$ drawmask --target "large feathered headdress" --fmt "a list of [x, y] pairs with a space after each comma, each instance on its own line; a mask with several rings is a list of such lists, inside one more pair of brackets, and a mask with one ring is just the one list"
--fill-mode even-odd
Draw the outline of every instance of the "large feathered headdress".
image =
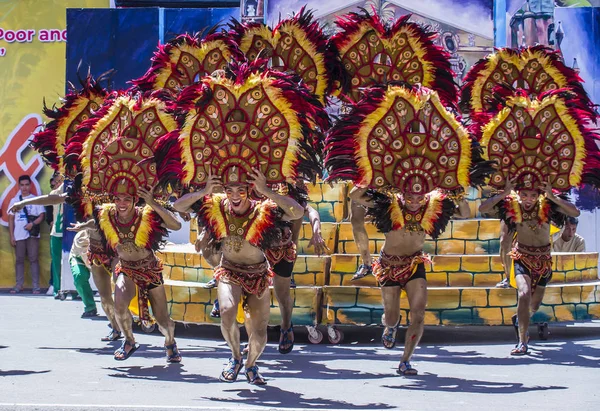
[[238, 59], [242, 57], [236, 45], [229, 36], [223, 33], [211, 33], [200, 39], [199, 34], [194, 36], [184, 34], [165, 44], [159, 46], [152, 59], [152, 65], [145, 75], [138, 79], [131, 81], [142, 90], [159, 90], [166, 89], [176, 94], [185, 87], [196, 82], [201, 78], [225, 67], [232, 58]]
[[403, 16], [391, 25], [385, 25], [377, 14], [372, 15], [363, 10], [362, 14], [350, 13], [339, 18], [336, 23], [342, 31], [331, 37], [331, 43], [338, 51], [350, 81], [349, 90], [342, 90], [345, 100], [355, 103], [361, 99], [363, 88], [390, 82], [402, 82], [412, 85], [420, 84], [436, 91], [444, 105], [453, 106], [457, 101], [457, 90], [454, 81], [448, 54], [432, 42], [436, 35], [434, 32], [429, 32], [414, 22], [409, 22], [410, 15]]
[[392, 189], [420, 194], [424, 194], [438, 188], [450, 190], [456, 190], [471, 184], [480, 184], [470, 177], [473, 147], [467, 132], [454, 116], [445, 108], [436, 92], [425, 88], [410, 88], [403, 86], [389, 85], [369, 89], [363, 99], [331, 129], [327, 137], [325, 167], [329, 174], [329, 180], [350, 180], [359, 186], [377, 189]]
[[502, 48], [487, 56], [472, 66], [465, 78], [461, 98], [461, 107], [463, 111], [476, 113], [481, 112], [495, 111], [493, 94], [496, 86], [500, 85], [523, 89], [530, 97], [535, 98], [545, 92], [566, 88], [571, 89], [575, 94], [575, 98], [581, 99], [581, 106], [593, 116], [593, 107], [582, 85], [582, 80], [574, 70], [564, 65], [558, 52], [544, 46], [535, 46], [530, 48], [516, 49]]
[[230, 25], [230, 34], [246, 57], [251, 62], [259, 58], [270, 59], [270, 68], [282, 72], [292, 72], [297, 74], [310, 91], [324, 104], [334, 86], [334, 82], [339, 85], [341, 69], [337, 54], [327, 47], [327, 39], [318, 22], [313, 19], [312, 11], [307, 11], [304, 7], [291, 18], [282, 20], [274, 29], [260, 23], [239, 23], [234, 19]]
[[106, 102], [96, 115], [83, 144], [80, 159], [83, 172], [83, 186], [86, 194], [90, 196], [126, 192], [135, 195], [139, 187], [150, 187], [155, 185], [156, 169], [153, 159], [159, 138], [171, 133], [176, 134], [177, 124], [172, 115], [168, 113], [164, 102], [152, 97], [143, 97], [139, 94], [135, 96], [121, 95]]
[[45, 125], [41, 131], [34, 134], [31, 143], [32, 147], [41, 154], [49, 166], [63, 174], [67, 173], [69, 177], [74, 177], [76, 171], [68, 168], [66, 170], [63, 158], [65, 154], [65, 146], [69, 144], [77, 129], [80, 125], [91, 117], [94, 112], [100, 108], [108, 94], [107, 90], [102, 87], [100, 83], [107, 78], [104, 74], [95, 80], [89, 73], [85, 79], [80, 79], [81, 89], [76, 89], [74, 85], [70, 84], [71, 91], [61, 99], [63, 106], [48, 108], [44, 102], [43, 113], [52, 120]]
[[294, 82], [290, 75], [270, 70], [259, 71], [261, 65], [245, 63], [239, 66], [234, 65], [220, 75], [204, 78], [201, 83], [187, 88], [179, 97], [180, 108], [189, 111], [179, 139], [172, 138], [159, 150], [157, 157], [162, 182], [174, 183], [181, 180], [186, 186], [198, 187], [204, 184], [209, 172], [221, 176], [225, 183], [244, 182], [248, 171], [254, 168], [260, 169], [267, 178], [267, 183], [293, 182], [297, 179], [314, 180], [320, 171], [313, 143], [322, 138], [316, 126], [324, 114], [321, 104], [303, 87]]
[[568, 191], [571, 187], [583, 184], [591, 184], [597, 187], [600, 180], [600, 136], [589, 128], [591, 117], [588, 108], [571, 90], [555, 90], [541, 94], [536, 98], [531, 98], [525, 90], [513, 90], [512, 94], [501, 96], [512, 91], [506, 89], [496, 88], [494, 105], [502, 109], [494, 115], [490, 114], [487, 119], [483, 115], [477, 116], [475, 128], [481, 132], [480, 142], [488, 159], [498, 163], [498, 168], [489, 181], [491, 186], [499, 189], [503, 188], [508, 178], [516, 178], [518, 188], [538, 190], [542, 183], [549, 180], [553, 188], [560, 191]]

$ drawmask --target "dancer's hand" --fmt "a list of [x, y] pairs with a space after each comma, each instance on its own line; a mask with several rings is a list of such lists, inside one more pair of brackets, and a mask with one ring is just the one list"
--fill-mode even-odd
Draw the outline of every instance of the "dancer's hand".
[[153, 189], [148, 190], [142, 187], [139, 187], [137, 193], [139, 197], [143, 199], [146, 204], [151, 206], [151, 205], [155, 203], [155, 200], [152, 193]]
[[79, 232], [87, 228], [87, 226], [88, 222], [83, 223], [77, 222], [79, 223], [71, 223], [71, 225], [66, 229], [69, 231], [75, 232]]
[[13, 204], [13, 206], [9, 209], [9, 213], [14, 214], [15, 214], [24, 208], [24, 204], [23, 206], [22, 202], [17, 202]]
[[205, 187], [203, 190], [203, 194], [206, 195], [212, 195], [215, 191], [215, 189], [220, 188], [222, 188], [222, 183], [220, 178], [221, 177], [214, 174], [212, 174], [212, 167], [209, 166], [208, 174]]
[[308, 245], [309, 248], [313, 246], [314, 246], [315, 250], [315, 253], [319, 256], [320, 256], [326, 253], [325, 252], [330, 250], [327, 246], [320, 232], [315, 232], [317, 233], [314, 233]]
[[262, 195], [267, 196], [268, 191], [270, 190], [267, 186], [266, 176], [257, 168], [253, 168], [248, 174], [251, 180], [248, 181], [252, 186], [257, 193]]
[[515, 188], [516, 181], [516, 177], [510, 178], [510, 176], [507, 176], [503, 193], [505, 195], [503, 196], [508, 196]]
[[550, 177], [549, 176], [547, 181], [541, 183], [540, 189], [545, 192], [546, 196], [549, 200], [553, 200], [556, 198], [552, 190], [552, 185], [550, 181]]

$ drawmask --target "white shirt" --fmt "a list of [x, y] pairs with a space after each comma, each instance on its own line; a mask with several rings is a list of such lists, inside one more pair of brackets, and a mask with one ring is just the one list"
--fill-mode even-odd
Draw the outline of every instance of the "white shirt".
[[[30, 236], [29, 231], [25, 230], [25, 227], [28, 223], [27, 217], [24, 209], [19, 210], [16, 214], [12, 213], [9, 214], [14, 214], [14, 237], [16, 241], [26, 240]], [[38, 205], [29, 205], [26, 206], [29, 216], [38, 216], [43, 213], [45, 213], [45, 207]], [[9, 210], [16, 202], [20, 202], [20, 192], [9, 202]], [[28, 196], [22, 198], [27, 199], [36, 197], [31, 194]]]
[[567, 242], [562, 239], [562, 235], [559, 235], [557, 239], [553, 243], [553, 252], [585, 252], [585, 240], [580, 235], [576, 234], [571, 240]]

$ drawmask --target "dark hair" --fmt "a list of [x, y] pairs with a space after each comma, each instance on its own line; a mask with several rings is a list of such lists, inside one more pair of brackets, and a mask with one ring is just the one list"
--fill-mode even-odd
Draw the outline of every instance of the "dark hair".
[[567, 217], [567, 223], [573, 225], [578, 225], [578, 218], [574, 217]]
[[18, 178], [18, 182], [21, 183], [21, 181], [27, 181], [31, 183], [31, 179], [29, 175], [23, 175]]

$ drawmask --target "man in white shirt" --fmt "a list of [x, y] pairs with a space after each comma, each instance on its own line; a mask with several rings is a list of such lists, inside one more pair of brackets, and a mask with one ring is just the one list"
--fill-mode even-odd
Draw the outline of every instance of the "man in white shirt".
[[[22, 290], [24, 282], [25, 260], [26, 254], [29, 260], [32, 280], [33, 294], [40, 294], [39, 283], [39, 264], [38, 260], [39, 248], [39, 228], [36, 235], [31, 235], [31, 230], [35, 233], [36, 227], [45, 219], [45, 210], [43, 206], [31, 205], [26, 207], [15, 213], [9, 212], [9, 229], [11, 244], [15, 248], [16, 254], [16, 285], [11, 291], [12, 294], [18, 293]], [[34, 197], [30, 192], [31, 184], [31, 179], [27, 174], [19, 177], [18, 184], [19, 182], [20, 193], [12, 199], [9, 205], [9, 211], [13, 204], [24, 199]]]
[[557, 233], [553, 243], [553, 252], [585, 252], [585, 242], [584, 238], [577, 234], [576, 231], [578, 223], [578, 219], [574, 217], [568, 217], [566, 223], [561, 232]]

